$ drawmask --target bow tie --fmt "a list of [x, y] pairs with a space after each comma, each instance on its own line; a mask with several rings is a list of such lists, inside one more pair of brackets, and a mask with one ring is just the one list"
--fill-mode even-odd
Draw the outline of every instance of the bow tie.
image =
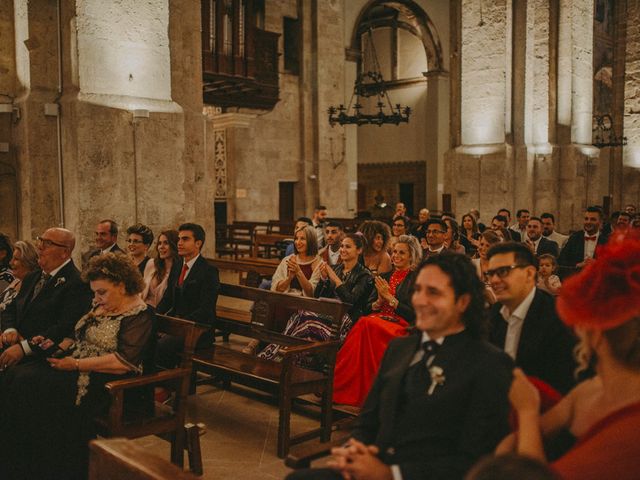
[[596, 241], [597, 237], [597, 235], [590, 236], [586, 236], [585, 234], [584, 240], [587, 241]]

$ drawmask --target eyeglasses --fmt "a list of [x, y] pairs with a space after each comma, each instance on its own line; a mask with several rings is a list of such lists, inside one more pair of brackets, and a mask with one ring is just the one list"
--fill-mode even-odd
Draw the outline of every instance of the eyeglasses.
[[51, 246], [55, 246], [63, 248], [69, 248], [67, 245], [61, 244], [45, 238], [39, 236], [35, 238], [37, 242], [36, 245], [44, 249], [50, 248]]
[[498, 278], [502, 279], [508, 276], [513, 269], [520, 268], [524, 268], [529, 265], [523, 265], [513, 264], [515, 265], [504, 266], [493, 269], [487, 270], [484, 274], [484, 276], [487, 281], [491, 279], [495, 274]]
[[406, 226], [402, 223], [397, 223], [392, 225], [394, 226], [392, 227], [404, 227]]
[[428, 235], [444, 234], [445, 232], [441, 230], [426, 230], [425, 234], [426, 233]]
[[134, 239], [127, 239], [126, 242], [130, 244], [142, 244], [143, 242], [142, 240]]

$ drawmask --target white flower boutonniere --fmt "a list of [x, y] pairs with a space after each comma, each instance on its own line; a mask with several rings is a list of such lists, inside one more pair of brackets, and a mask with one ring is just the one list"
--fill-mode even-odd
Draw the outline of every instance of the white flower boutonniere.
[[431, 380], [431, 384], [428, 390], [427, 395], [431, 396], [434, 392], [437, 386], [441, 386], [444, 385], [446, 379], [442, 368], [438, 366], [431, 366], [429, 369]]
[[59, 277], [61, 278], [58, 278], [54, 286], [54, 288], [60, 286], [58, 285], [63, 285], [66, 281], [67, 280], [63, 277]]

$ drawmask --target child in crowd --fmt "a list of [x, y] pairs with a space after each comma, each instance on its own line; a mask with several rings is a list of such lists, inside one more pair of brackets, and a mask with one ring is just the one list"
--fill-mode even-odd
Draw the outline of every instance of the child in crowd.
[[555, 273], [557, 269], [557, 260], [552, 254], [544, 254], [539, 256], [539, 265], [537, 281], [537, 287], [557, 297], [561, 286], [561, 282], [559, 278]]

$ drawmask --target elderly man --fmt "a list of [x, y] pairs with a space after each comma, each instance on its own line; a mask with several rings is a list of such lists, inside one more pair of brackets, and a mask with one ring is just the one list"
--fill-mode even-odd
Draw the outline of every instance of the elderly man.
[[84, 267], [92, 257], [109, 252], [114, 253], [126, 253], [117, 245], [118, 233], [118, 226], [115, 221], [108, 219], [103, 219], [96, 226], [94, 234], [95, 248], [90, 250], [82, 255], [82, 263]]
[[0, 368], [6, 368], [34, 354], [33, 348], [37, 348], [28, 342], [35, 336], [41, 336], [58, 343], [65, 337], [72, 337], [75, 324], [90, 309], [92, 294], [88, 286], [81, 281], [80, 274], [70, 257], [75, 245], [75, 237], [71, 231], [61, 228], [50, 228], [37, 238], [38, 263], [40, 268], [26, 276], [18, 295], [2, 314], [2, 343], [4, 350], [0, 357]]
[[469, 259], [460, 254], [446, 254], [428, 258], [418, 269], [412, 303], [416, 313], [416, 331], [411, 335], [393, 340], [386, 351], [376, 379], [356, 423], [351, 439], [343, 447], [335, 449], [332, 469], [305, 470], [289, 476], [294, 479], [401, 479], [408, 480], [430, 478], [462, 479], [465, 473], [479, 458], [492, 452], [502, 433], [509, 430], [507, 393], [511, 382], [511, 361], [506, 355], [480, 339], [483, 304], [483, 287]]

